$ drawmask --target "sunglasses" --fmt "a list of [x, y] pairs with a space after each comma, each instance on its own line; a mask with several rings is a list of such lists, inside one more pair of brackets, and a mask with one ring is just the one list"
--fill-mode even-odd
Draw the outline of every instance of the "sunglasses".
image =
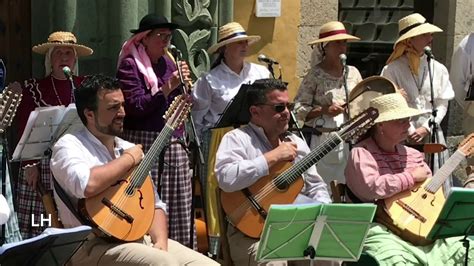
[[172, 38], [172, 34], [160, 33], [158, 33], [154, 34], [162, 41], [170, 41]]
[[262, 103], [260, 104], [255, 104], [258, 105], [264, 105], [273, 107], [273, 108], [275, 112], [280, 113], [286, 110], [287, 108], [289, 111], [293, 110], [294, 106], [294, 103], [287, 103], [269, 104]]

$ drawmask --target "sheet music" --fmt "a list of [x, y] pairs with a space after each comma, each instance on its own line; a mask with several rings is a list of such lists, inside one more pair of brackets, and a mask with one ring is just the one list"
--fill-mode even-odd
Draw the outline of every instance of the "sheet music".
[[77, 114], [75, 104], [70, 104], [67, 108], [63, 106], [39, 107], [30, 113], [27, 124], [19, 142], [16, 147], [12, 157], [13, 161], [24, 160], [39, 159], [43, 157], [45, 152], [55, 143], [56, 140], [66, 132], [70, 132], [81, 127], [82, 123]]

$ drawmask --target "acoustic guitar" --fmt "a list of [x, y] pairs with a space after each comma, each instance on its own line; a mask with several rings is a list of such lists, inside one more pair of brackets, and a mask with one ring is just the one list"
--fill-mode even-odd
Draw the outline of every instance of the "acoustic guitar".
[[89, 224], [104, 235], [123, 241], [134, 241], [139, 239], [145, 235], [151, 226], [154, 216], [154, 205], [155, 201], [153, 184], [149, 172], [158, 159], [161, 152], [168, 142], [175, 129], [186, 119], [191, 107], [190, 95], [181, 95], [176, 97], [166, 112], [164, 116], [166, 123], [162, 130], [139, 165], [123, 178], [119, 180], [113, 185], [94, 197], [78, 200], [79, 211]]
[[254, 238], [259, 238], [262, 231], [267, 212], [271, 204], [288, 204], [293, 203], [303, 186], [303, 180], [301, 176], [304, 172], [336, 147], [343, 141], [359, 137], [367, 131], [373, 124], [378, 115], [378, 111], [374, 108], [369, 108], [341, 126], [340, 130], [329, 135], [328, 139], [303, 158], [294, 164], [289, 163], [281, 163], [276, 165], [270, 169], [270, 174], [261, 178], [251, 186], [243, 190], [232, 192], [227, 192], [221, 191], [221, 200], [223, 209], [227, 216], [227, 220], [247, 236]]
[[472, 133], [461, 142], [457, 150], [434, 175], [433, 177], [417, 184], [410, 190], [404, 191], [382, 201], [377, 212], [376, 221], [386, 226], [393, 232], [398, 235], [403, 239], [417, 245], [427, 245], [433, 243], [427, 237], [437, 220], [446, 200], [442, 188], [443, 183], [455, 169], [460, 162], [467, 156], [471, 155], [473, 151], [474, 137], [474, 133]]

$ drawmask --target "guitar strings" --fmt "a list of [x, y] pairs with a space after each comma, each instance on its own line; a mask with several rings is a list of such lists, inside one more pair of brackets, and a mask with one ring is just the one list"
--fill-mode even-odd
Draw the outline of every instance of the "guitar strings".
[[[458, 149], [443, 165], [435, 174], [428, 183], [424, 187], [420, 186], [419, 189], [423, 189], [427, 193], [434, 194], [438, 191], [449, 176], [449, 175], [466, 156]], [[412, 206], [424, 206], [420, 204], [428, 199], [423, 199], [419, 197], [414, 197], [411, 202], [405, 204]], [[407, 211], [402, 211], [398, 217], [398, 221], [402, 221], [405, 222], [413, 216]]]
[[[257, 202], [260, 201], [274, 191], [278, 186], [283, 184], [287, 182], [286, 180], [290, 180], [289, 184], [295, 180], [300, 176], [296, 176], [299, 170], [294, 170], [299, 167], [295, 167], [295, 169], [290, 169], [284, 172], [273, 180], [261, 188], [263, 189], [256, 193], [254, 197]], [[311, 162], [316, 158], [318, 162], [325, 155], [329, 152], [342, 141], [342, 138], [336, 133], [329, 135], [328, 139], [315, 149], [314, 156], [306, 156], [296, 164], [303, 166], [308, 166], [308, 164], [312, 165]], [[247, 211], [253, 207], [249, 201], [247, 200], [230, 214], [231, 221], [233, 216], [240, 216]], [[320, 156], [320, 153], [324, 151], [324, 155]], [[287, 176], [292, 176], [295, 175], [294, 179]], [[331, 147], [332, 144], [334, 147]]]
[[[142, 161], [137, 168], [134, 169], [130, 175], [130, 181], [122, 192], [120, 196], [114, 204], [117, 208], [121, 209], [125, 204], [129, 198], [129, 196], [134, 194], [134, 190], [142, 186], [148, 174], [149, 169], [156, 158], [149, 156], [145, 155]], [[173, 133], [173, 129], [166, 125], [161, 131], [165, 130], [165, 134], [160, 134], [156, 140], [152, 144], [147, 154], [155, 154], [159, 151], [160, 147], [164, 145], [167, 140], [169, 135]], [[116, 217], [116, 214], [109, 208], [109, 213], [104, 220], [104, 224], [107, 226], [111, 226]]]

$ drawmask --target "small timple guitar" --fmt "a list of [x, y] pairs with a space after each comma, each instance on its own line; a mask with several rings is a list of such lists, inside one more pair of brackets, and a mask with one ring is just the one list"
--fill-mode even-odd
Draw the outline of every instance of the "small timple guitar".
[[10, 126], [13, 119], [16, 113], [16, 111], [21, 101], [22, 95], [22, 89], [19, 83], [13, 83], [3, 91], [0, 95], [0, 134], [4, 132], [6, 128]]
[[405, 240], [417, 245], [426, 245], [433, 242], [426, 238], [434, 225], [444, 205], [446, 199], [441, 188], [445, 181], [463, 159], [467, 156], [471, 155], [473, 151], [474, 137], [474, 132], [464, 139], [460, 144], [457, 150], [434, 175], [432, 178], [427, 179], [422, 183], [417, 184], [410, 190], [404, 191], [384, 200], [382, 204], [378, 205], [382, 208], [377, 211], [376, 221], [387, 226], [392, 231]]
[[79, 211], [89, 223], [92, 226], [98, 229], [106, 235], [122, 241], [134, 241], [144, 236], [148, 231], [152, 223], [155, 209], [154, 206], [155, 199], [152, 181], [149, 175], [150, 170], [158, 158], [160, 153], [168, 142], [173, 132], [184, 120], [187, 116], [191, 107], [189, 95], [181, 95], [176, 97], [174, 101], [167, 111], [164, 117], [167, 122], [143, 159], [137, 167], [131, 170], [130, 174], [121, 179], [115, 184], [96, 196], [79, 200]]
[[378, 116], [378, 111], [374, 108], [369, 108], [343, 125], [339, 131], [329, 135], [328, 139], [303, 158], [294, 164], [289, 163], [281, 163], [276, 165], [270, 169], [270, 174], [261, 178], [251, 186], [246, 189], [234, 192], [221, 192], [221, 198], [222, 206], [227, 216], [227, 220], [240, 230], [243, 233], [252, 238], [259, 238], [263, 227], [267, 212], [271, 204], [292, 204], [304, 185], [301, 176], [304, 172], [336, 147], [343, 141], [362, 135], [369, 129]]

